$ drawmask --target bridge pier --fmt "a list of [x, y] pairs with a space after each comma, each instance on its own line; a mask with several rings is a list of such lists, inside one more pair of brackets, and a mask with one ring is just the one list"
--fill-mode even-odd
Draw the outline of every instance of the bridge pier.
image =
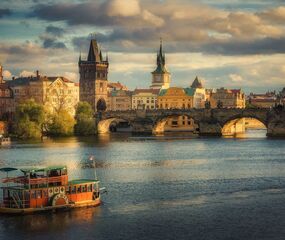
[[144, 133], [151, 134], [153, 130], [153, 122], [151, 120], [144, 118], [136, 118], [132, 123], [132, 128], [133, 126], [132, 132], [135, 133]]
[[218, 123], [212, 122], [214, 123], [208, 122], [203, 122], [203, 121], [199, 123], [199, 135], [204, 136], [222, 136], [222, 128], [220, 124]]

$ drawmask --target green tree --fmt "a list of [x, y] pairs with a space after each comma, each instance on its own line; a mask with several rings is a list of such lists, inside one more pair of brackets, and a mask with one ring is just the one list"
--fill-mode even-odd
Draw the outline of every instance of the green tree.
[[49, 118], [49, 120], [47, 124], [47, 131], [48, 135], [53, 136], [69, 136], [73, 135], [74, 130], [75, 120], [67, 111], [63, 110], [62, 110], [57, 113], [52, 114]]
[[76, 121], [76, 124], [74, 128], [75, 134], [81, 136], [94, 135], [96, 130], [96, 126], [94, 117], [94, 112], [90, 104], [86, 102], [79, 102], [76, 109], [76, 113], [75, 117]]
[[14, 130], [15, 135], [19, 138], [26, 139], [40, 138], [42, 135], [42, 130], [45, 117], [43, 106], [37, 103], [33, 100], [27, 100], [16, 107], [15, 117]]

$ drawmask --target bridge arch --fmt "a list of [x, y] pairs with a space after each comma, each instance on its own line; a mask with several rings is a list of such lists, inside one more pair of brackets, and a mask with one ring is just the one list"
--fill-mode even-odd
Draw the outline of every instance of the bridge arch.
[[[185, 130], [186, 131], [191, 131], [196, 132], [199, 128], [199, 122], [190, 115], [192, 114], [170, 114], [156, 119], [154, 122], [152, 133], [155, 134], [160, 134], [165, 132], [167, 123], [170, 120], [176, 119], [180, 117], [182, 117], [182, 122], [181, 131]], [[179, 124], [180, 123], [176, 123], [178, 127]], [[184, 118], [185, 116], [185, 120]]]
[[244, 133], [247, 129], [247, 128], [251, 126], [253, 128], [268, 128], [266, 119], [265, 119], [253, 114], [240, 114], [232, 116], [224, 121], [221, 125], [221, 131], [222, 135], [232, 135], [240, 133]]
[[117, 122], [126, 122], [130, 123], [131, 126], [131, 122], [127, 119], [120, 118], [116, 117], [111, 117], [113, 118], [109, 118], [107, 119], [101, 120], [98, 122], [97, 129], [99, 134], [109, 133], [110, 131], [110, 127], [112, 123]]

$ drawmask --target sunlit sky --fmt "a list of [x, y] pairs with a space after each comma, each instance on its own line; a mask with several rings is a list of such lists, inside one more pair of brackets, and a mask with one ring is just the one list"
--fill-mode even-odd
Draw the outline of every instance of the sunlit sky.
[[241, 88], [248, 92], [263, 92], [267, 90], [281, 90], [285, 85], [285, 5], [284, 0], [192, 0], [96, 0], [91, 1], [83, 0], [48, 0], [44, 1], [36, 0], [1, 0], [0, 9], [0, 62], [5, 69], [4, 78], [10, 80], [14, 76], [28, 76], [32, 74], [38, 69], [41, 74], [52, 76], [61, 75], [78, 82], [78, 58], [81, 50], [83, 59], [87, 56], [91, 32], [95, 33], [104, 54], [108, 53], [110, 63], [109, 76], [109, 81], [119, 81], [127, 85], [130, 89], [148, 87], [151, 81], [151, 71], [155, 69], [156, 54], [161, 36], [166, 54], [167, 67], [172, 75], [172, 86], [189, 86], [197, 75], [203, 80], [205, 87], [210, 88], [226, 87], [231, 88]]

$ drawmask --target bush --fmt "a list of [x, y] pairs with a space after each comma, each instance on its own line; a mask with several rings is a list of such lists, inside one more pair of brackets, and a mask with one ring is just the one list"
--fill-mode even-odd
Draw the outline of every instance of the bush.
[[90, 104], [86, 102], [79, 102], [76, 109], [76, 116], [75, 114], [76, 123], [74, 129], [75, 134], [79, 136], [83, 136], [94, 135], [96, 131], [96, 126], [94, 117], [94, 112]]
[[50, 116], [50, 119], [48, 123], [47, 124], [47, 131], [48, 135], [53, 136], [69, 136], [73, 135], [75, 122], [74, 118], [66, 111], [64, 110], [62, 110]]

